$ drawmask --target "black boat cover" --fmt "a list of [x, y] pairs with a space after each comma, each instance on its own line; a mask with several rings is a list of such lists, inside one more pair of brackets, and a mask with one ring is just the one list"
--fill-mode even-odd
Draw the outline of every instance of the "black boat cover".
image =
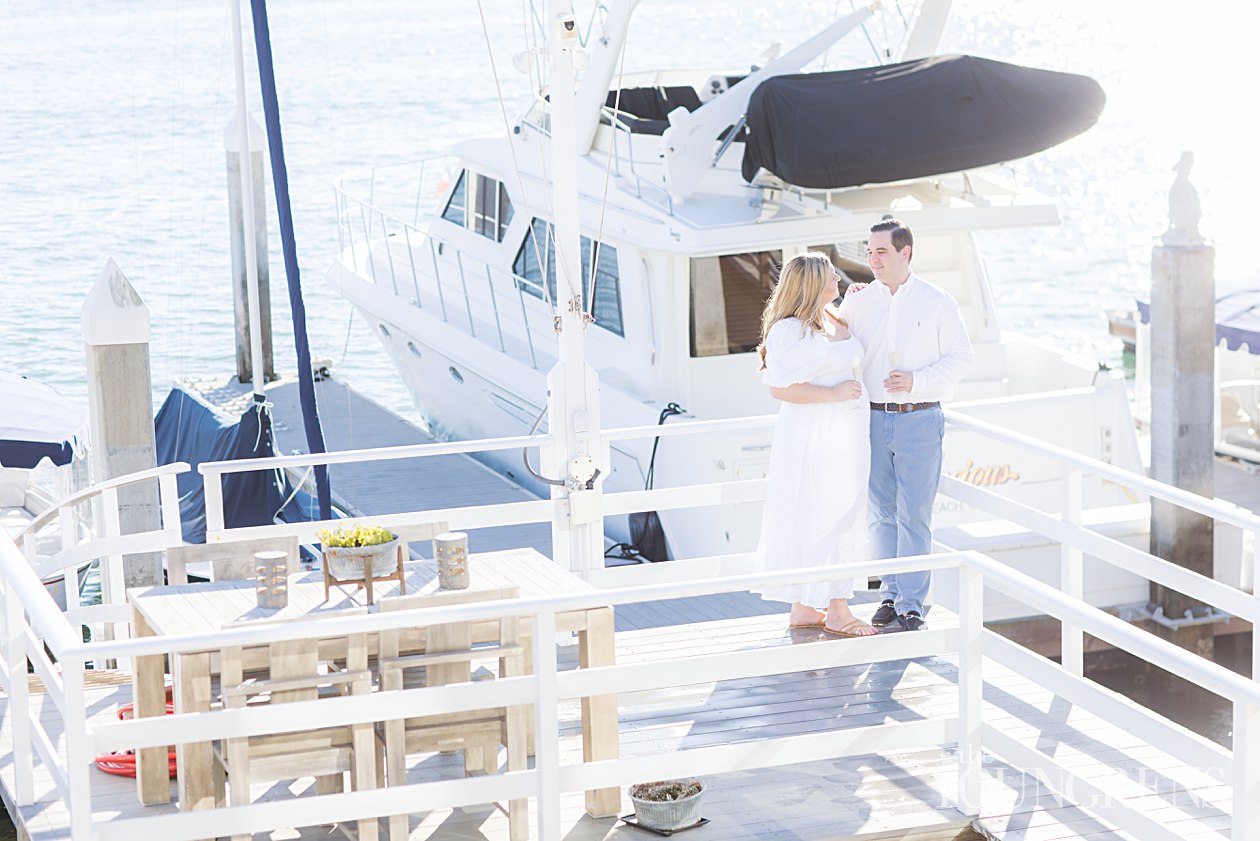
[[761, 83], [751, 96], [747, 112], [749, 133], [742, 164], [742, 176], [750, 182], [761, 167], [793, 185], [815, 189], [831, 189], [937, 175], [1013, 160], [1051, 147], [1088, 129], [1099, 119], [1106, 99], [1101, 86], [1091, 77], [1024, 67], [972, 56], [954, 55], [846, 71], [778, 76]]

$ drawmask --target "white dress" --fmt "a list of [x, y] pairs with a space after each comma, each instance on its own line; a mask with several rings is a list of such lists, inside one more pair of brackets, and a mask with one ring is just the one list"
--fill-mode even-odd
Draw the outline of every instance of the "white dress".
[[[782, 403], [774, 431], [758, 556], [764, 571], [863, 561], [869, 559], [867, 521], [868, 480], [870, 464], [869, 424], [870, 412], [866, 394], [855, 400], [810, 404]], [[856, 338], [832, 342], [793, 317], [773, 324], [766, 338], [766, 368], [762, 381], [768, 386], [786, 387], [800, 382], [829, 387], [854, 376], [853, 367], [862, 365], [863, 348]], [[831, 598], [851, 598], [857, 581], [848, 578], [829, 582], [778, 587], [760, 591], [764, 598], [787, 602], [799, 602], [825, 611]]]

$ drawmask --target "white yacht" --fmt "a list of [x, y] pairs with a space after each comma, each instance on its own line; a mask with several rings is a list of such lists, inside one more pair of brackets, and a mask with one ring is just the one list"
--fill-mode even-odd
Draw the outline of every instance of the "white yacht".
[[[962, 57], [923, 58], [933, 50], [948, 4], [925, 4], [907, 35], [900, 64], [835, 73], [801, 74], [800, 70], [871, 13], [858, 11], [759, 69], [616, 73], [632, 1], [613, 6], [602, 32], [587, 39], [592, 61], [579, 83], [577, 109], [583, 291], [590, 308], [585, 352], [598, 373], [603, 427], [655, 424], [676, 404], [690, 417], [712, 419], [772, 413], [777, 407], [758, 380], [759, 317], [779, 264], [798, 252], [823, 249], [850, 281], [868, 280], [864, 241], [873, 222], [893, 213], [916, 233], [914, 270], [959, 300], [977, 358], [953, 405], [969, 414], [1132, 470], [1142, 469], [1123, 380], [1096, 365], [1000, 330], [988, 276], [973, 234], [980, 230], [1057, 223], [1055, 206], [1019, 195], [999, 163], [1048, 147], [1092, 125], [1102, 107], [1102, 91], [1091, 79]], [[504, 136], [460, 142], [448, 158], [348, 175], [337, 186], [343, 249], [329, 270], [330, 281], [373, 325], [427, 421], [442, 435], [465, 440], [523, 434], [540, 421], [546, 402], [546, 376], [556, 359], [556, 298], [550, 211], [549, 99], [544, 87]], [[653, 444], [614, 446], [605, 490], [641, 489], [651, 474], [657, 487], [764, 476], [771, 433], [767, 428], [688, 441], [661, 439], [653, 460]], [[944, 472], [1034, 504], [1058, 505], [1060, 470], [960, 429], [949, 430]], [[760, 504], [661, 513], [671, 556], [692, 557], [751, 550], [758, 535]], [[945, 500], [936, 518], [942, 541], [1017, 553], [1024, 571], [1038, 572], [1051, 545], [976, 525], [977, 515]], [[1086, 480], [1083, 503], [1124, 539], [1145, 541], [1146, 519], [1132, 508], [1145, 500], [1114, 483]], [[899, 148], [886, 142], [896, 127], [869, 128], [872, 83], [923, 122], [923, 137]], [[776, 133], [776, 115], [784, 110], [830, 115], [817, 133], [836, 135], [834, 146], [801, 144], [802, 131]], [[1099, 605], [1145, 601], [1145, 582], [1119, 573], [1090, 582]], [[985, 121], [1047, 119], [1057, 114], [1065, 121], [1029, 141], [1016, 129], [996, 131]], [[1020, 84], [1028, 110], [1016, 118], [983, 110], [1007, 86]], [[542, 491], [515, 452], [486, 455], [495, 468]], [[1006, 142], [970, 157], [968, 126]], [[608, 521], [609, 538], [627, 540], [628, 524]], [[946, 73], [953, 67], [971, 80], [961, 86]], [[992, 71], [993, 88], [973, 81]]]

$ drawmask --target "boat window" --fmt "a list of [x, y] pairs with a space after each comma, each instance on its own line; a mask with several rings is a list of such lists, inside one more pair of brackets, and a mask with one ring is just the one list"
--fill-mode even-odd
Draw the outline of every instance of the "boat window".
[[809, 249], [827, 254], [841, 276], [841, 289], [842, 295], [851, 283], [868, 283], [873, 281], [874, 277], [866, 261], [866, 241], [850, 241], [814, 246]]
[[760, 320], [765, 303], [776, 281], [778, 270], [782, 263], [782, 252], [777, 250], [691, 259], [690, 349], [692, 358], [752, 352], [760, 342]]
[[513, 209], [505, 187], [498, 180], [478, 175], [478, 183], [473, 227], [476, 233], [499, 242], [502, 241], [513, 214]]
[[[523, 291], [539, 299], [544, 299], [543, 278], [546, 277], [547, 291], [552, 300], [556, 299], [554, 228], [549, 222], [535, 218], [514, 263], [517, 285]], [[620, 294], [620, 282], [616, 247], [602, 242], [597, 249], [593, 313], [596, 324], [620, 336], [624, 336]], [[580, 240], [584, 299], [589, 302], [591, 293], [591, 263], [594, 241], [583, 235]]]
[[[498, 242], [502, 241], [513, 216], [513, 208], [505, 186], [496, 179], [479, 175], [465, 170], [461, 174], [447, 206], [442, 215], [443, 219], [462, 227], [471, 228], [476, 233]], [[468, 196], [470, 182], [474, 184], [474, 201], [470, 204]]]
[[467, 206], [466, 191], [466, 171], [461, 171], [456, 186], [446, 207], [442, 214], [443, 219], [463, 227], [466, 225], [466, 210]]

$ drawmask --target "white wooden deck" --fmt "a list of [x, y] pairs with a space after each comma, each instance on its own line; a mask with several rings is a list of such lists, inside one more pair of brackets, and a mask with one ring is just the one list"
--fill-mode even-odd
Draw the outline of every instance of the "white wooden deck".
[[[689, 841], [752, 839], [819, 841], [826, 839], [963, 839], [985, 837], [1007, 841], [1046, 841], [1075, 838], [1103, 841], [1144, 841], [1117, 830], [1105, 820], [1105, 804], [1069, 805], [1032, 777], [985, 755], [982, 815], [975, 826], [952, 807], [956, 768], [952, 749], [931, 748], [885, 756], [872, 755], [708, 776], [705, 814], [712, 822], [685, 835]], [[689, 686], [621, 696], [619, 710], [622, 755], [640, 756], [781, 735], [819, 732], [950, 715], [956, 711], [956, 667], [949, 657], [934, 657]], [[1188, 839], [1226, 839], [1229, 832], [1229, 789], [1216, 780], [986, 659], [984, 720], [1013, 738], [1063, 760], [1107, 795], [1142, 805], [1148, 815]], [[877, 645], [881, 642], [829, 639], [816, 632], [786, 631], [782, 614], [713, 620], [617, 632], [618, 663], [780, 645]], [[413, 814], [411, 839], [506, 840], [506, 818], [498, 809], [490, 807]], [[35, 841], [68, 838], [68, 815], [47, 778], [36, 771], [37, 804], [21, 809], [20, 826]], [[653, 836], [610, 820], [585, 817], [580, 792], [565, 799], [562, 817], [566, 841], [645, 840]], [[132, 781], [93, 772], [95, 820], [157, 813], [174, 807], [140, 807]], [[90, 687], [90, 714], [104, 720], [132, 695], [129, 684]], [[11, 812], [13, 786], [9, 711], [0, 696], [0, 781]], [[580, 761], [579, 707], [570, 704], [561, 709], [561, 761]], [[459, 774], [459, 758], [434, 756], [414, 768], [413, 780]], [[324, 838], [328, 826], [272, 834], [273, 838]], [[938, 608], [928, 618], [938, 628], [957, 620]], [[256, 796], [291, 796], [277, 786]], [[297, 794], [314, 790], [304, 780], [292, 787]], [[40, 713], [56, 726], [50, 704]]]

